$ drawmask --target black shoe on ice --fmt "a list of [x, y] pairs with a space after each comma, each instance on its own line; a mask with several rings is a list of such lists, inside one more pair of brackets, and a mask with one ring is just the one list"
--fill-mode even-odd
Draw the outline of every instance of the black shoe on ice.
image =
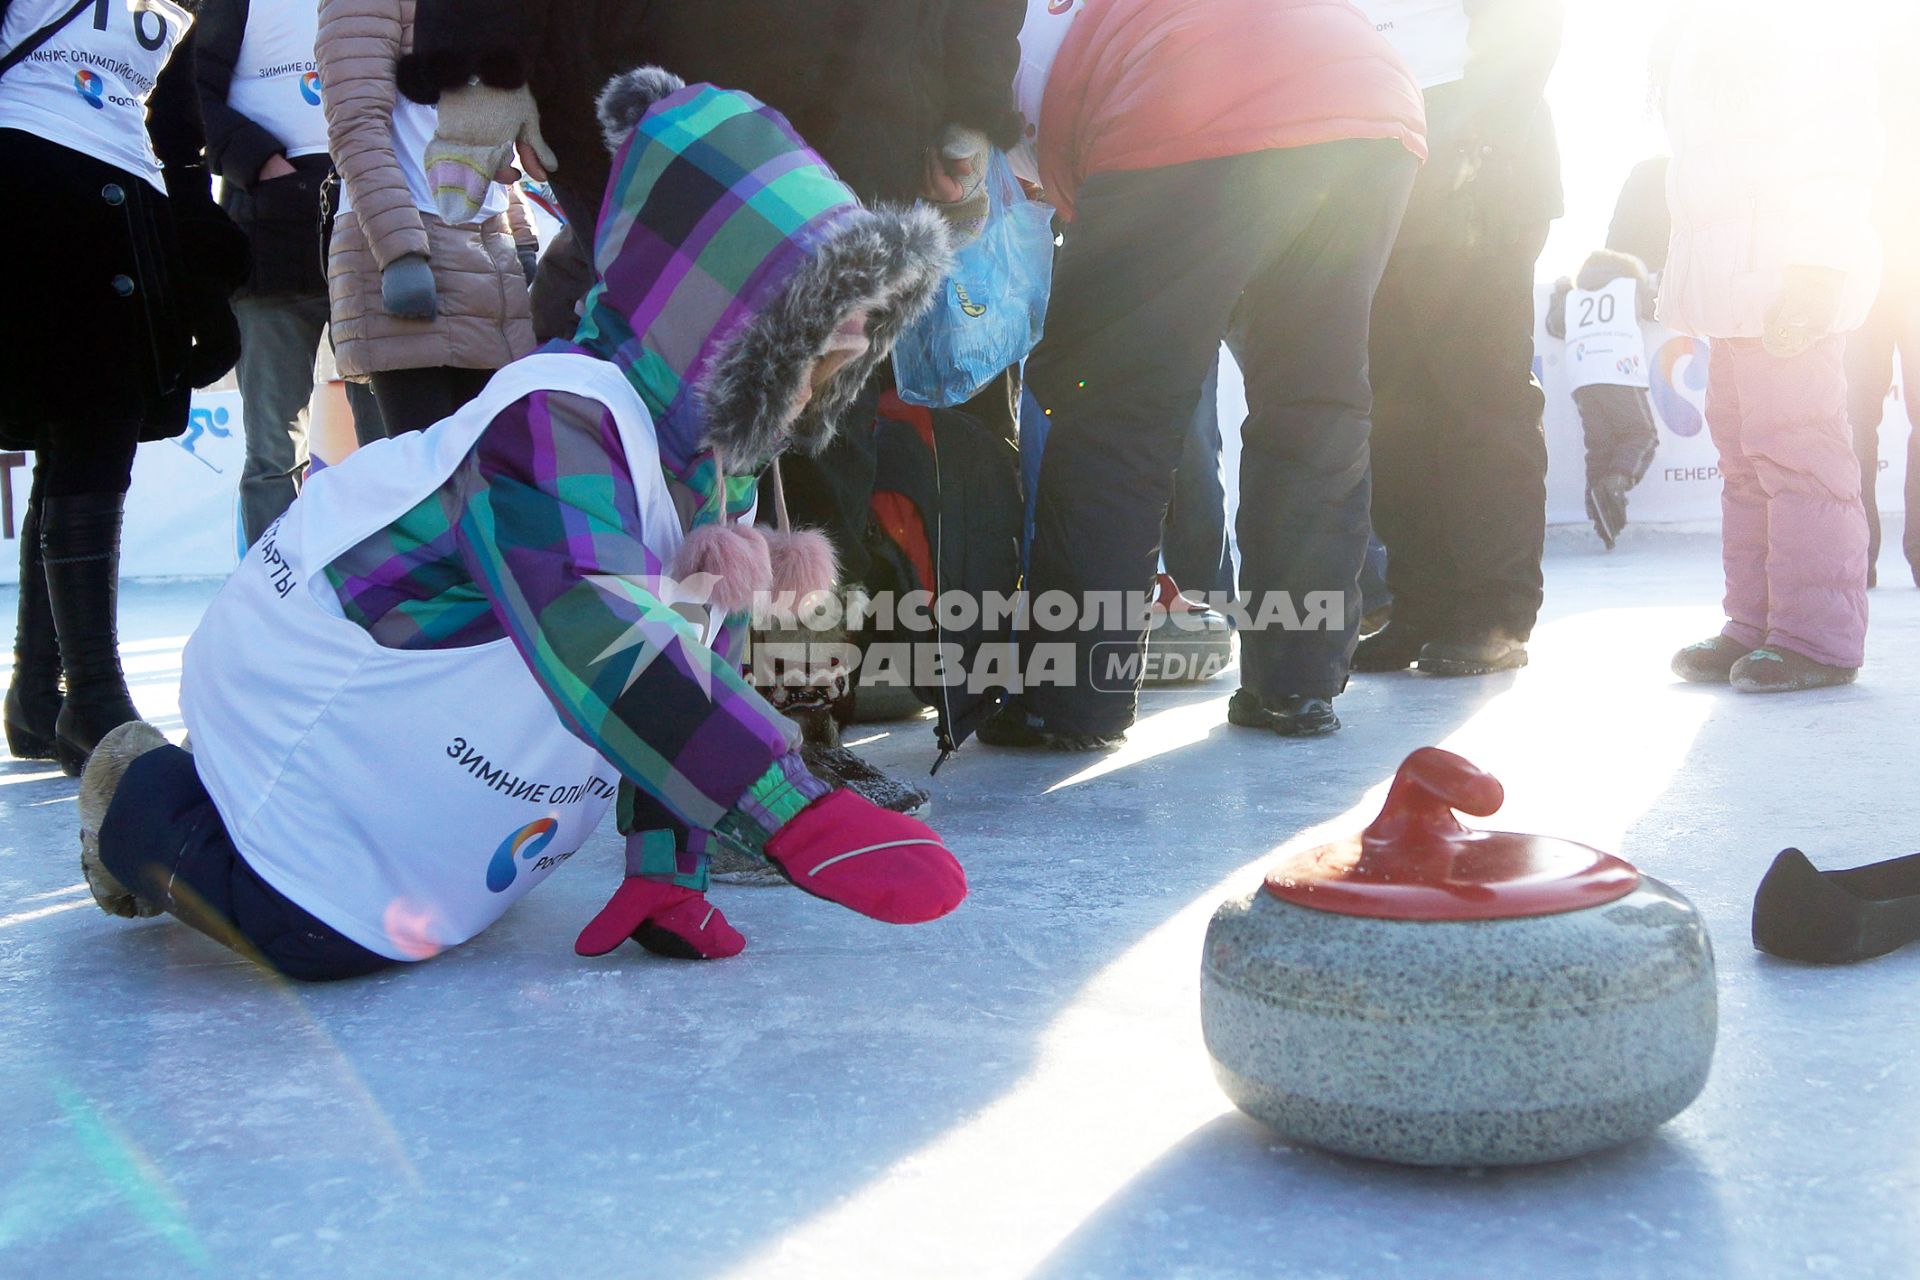
[[1323, 737], [1338, 732], [1342, 725], [1329, 700], [1305, 695], [1287, 695], [1275, 703], [1267, 703], [1251, 690], [1243, 688], [1235, 692], [1229, 703], [1227, 716], [1229, 723], [1238, 727], [1265, 729], [1283, 737]]
[[1390, 620], [1383, 629], [1362, 639], [1356, 649], [1349, 668], [1356, 673], [1385, 673], [1404, 670], [1414, 664], [1431, 637], [1430, 633], [1418, 630], [1406, 623]]
[[1608, 551], [1615, 549], [1620, 532], [1626, 526], [1627, 484], [1623, 477], [1611, 476], [1599, 479], [1586, 490], [1586, 509], [1597, 533]]
[[1016, 700], [1004, 706], [980, 726], [976, 737], [985, 745], [1001, 748], [1069, 752], [1089, 752], [1110, 750], [1124, 743], [1124, 733], [1104, 734], [1055, 730]]
[[1421, 650], [1416, 669], [1423, 674], [1447, 677], [1473, 677], [1518, 669], [1528, 665], [1529, 658], [1525, 643], [1498, 632], [1477, 639], [1458, 641], [1438, 641], [1430, 643]]

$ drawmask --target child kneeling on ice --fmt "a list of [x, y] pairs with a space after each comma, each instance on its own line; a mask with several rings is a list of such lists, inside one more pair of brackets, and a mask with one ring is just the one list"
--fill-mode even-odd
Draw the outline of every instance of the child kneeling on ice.
[[[704, 896], [708, 842], [720, 838], [762, 854], [802, 889], [880, 920], [911, 924], [943, 916], [966, 896], [964, 872], [928, 827], [816, 781], [795, 753], [791, 727], [736, 672], [744, 609], [758, 591], [802, 593], [831, 585], [832, 555], [817, 537], [754, 530], [755, 474], [788, 444], [818, 449], [903, 326], [925, 307], [947, 268], [946, 234], [933, 210], [865, 210], [779, 115], [750, 97], [645, 69], [614, 79], [599, 100], [615, 167], [597, 225], [595, 286], [576, 337], [503, 369], [475, 403], [423, 434], [378, 443], [316, 477], [218, 595], [185, 651], [181, 698], [193, 754], [136, 723], [103, 742], [82, 785], [83, 868], [101, 907], [119, 916], [168, 912], [295, 979], [335, 979], [433, 955], [476, 936], [587, 841], [618, 791], [629, 876], [576, 948], [597, 955], [631, 937], [659, 954], [707, 958], [737, 954], [745, 943]], [[728, 619], [703, 631], [688, 619], [706, 604]]]

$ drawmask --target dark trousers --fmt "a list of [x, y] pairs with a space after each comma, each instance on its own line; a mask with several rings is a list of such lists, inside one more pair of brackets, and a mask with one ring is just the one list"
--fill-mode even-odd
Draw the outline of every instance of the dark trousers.
[[1230, 596], [1236, 591], [1227, 528], [1227, 496], [1221, 468], [1223, 441], [1218, 408], [1218, 360], [1207, 375], [1176, 472], [1174, 490], [1165, 523], [1162, 558], [1167, 572], [1184, 591], [1198, 596], [1213, 593]]
[[[1330, 630], [1250, 629], [1242, 632], [1243, 682], [1264, 697], [1337, 694], [1344, 688], [1359, 616], [1358, 577], [1367, 542], [1369, 402], [1367, 367], [1369, 311], [1417, 166], [1398, 143], [1349, 141], [1229, 157], [1152, 170], [1097, 175], [1084, 185], [1056, 270], [1047, 334], [1027, 367], [1038, 401], [1052, 416], [1039, 482], [1029, 587], [1034, 597], [1063, 590], [1079, 604], [1095, 593], [1145, 593], [1152, 585], [1174, 479], [1203, 383], [1231, 323], [1244, 346], [1250, 416], [1244, 427], [1239, 534], [1243, 589], [1257, 612], [1268, 593], [1286, 593], [1304, 613], [1309, 592], [1338, 592], [1347, 598], [1341, 625]], [[1139, 668], [1125, 663], [1144, 646], [1145, 627], [1029, 634], [1023, 645], [1073, 643], [1075, 679], [1026, 690], [1029, 707], [1059, 730], [1105, 733], [1125, 729], [1136, 713]]]
[[191, 754], [170, 745], [142, 756], [127, 770], [101, 828], [101, 859], [116, 878], [142, 899], [159, 906], [202, 933], [291, 979], [318, 981], [362, 976], [396, 963], [344, 937], [267, 884], [242, 858], [197, 774]]
[[1849, 338], [1846, 356], [1850, 421], [1853, 427], [1856, 453], [1861, 462], [1863, 497], [1870, 530], [1869, 565], [1876, 565], [1881, 544], [1881, 525], [1877, 491], [1880, 456], [1880, 430], [1892, 385], [1896, 352], [1907, 374], [1904, 397], [1911, 430], [1907, 447], [1907, 467], [1904, 500], [1906, 515], [1903, 551], [1911, 569], [1920, 581], [1920, 401], [1914, 398], [1920, 394], [1920, 284], [1904, 284], [1888, 281], [1865, 325]]
[[1533, 375], [1534, 265], [1550, 228], [1545, 221], [1524, 233], [1507, 235], [1470, 250], [1442, 244], [1397, 249], [1379, 288], [1372, 327], [1374, 527], [1386, 547], [1396, 622], [1439, 638], [1473, 638], [1495, 630], [1523, 640], [1530, 635], [1542, 601], [1547, 457], [1542, 424], [1544, 396]]
[[447, 367], [432, 367], [377, 372], [371, 375], [372, 390], [389, 436], [424, 430], [447, 418], [478, 396], [493, 376], [494, 371]]
[[1597, 385], [1575, 389], [1572, 394], [1582, 423], [1586, 464], [1586, 477], [1589, 488], [1608, 476], [1626, 479], [1629, 488], [1638, 485], [1647, 472], [1657, 451], [1658, 435], [1647, 388]]

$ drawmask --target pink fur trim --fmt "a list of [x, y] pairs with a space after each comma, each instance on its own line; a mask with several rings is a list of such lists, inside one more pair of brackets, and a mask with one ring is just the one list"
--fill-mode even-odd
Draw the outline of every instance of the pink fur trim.
[[767, 539], [752, 526], [703, 525], [692, 529], [673, 558], [669, 571], [676, 580], [691, 587], [703, 575], [709, 591], [708, 604], [730, 615], [750, 609], [756, 597], [771, 590], [773, 575]]
[[818, 531], [802, 529], [788, 532], [770, 531], [764, 535], [770, 552], [772, 592], [776, 600], [791, 600], [797, 604], [816, 592], [829, 592], [836, 586], [838, 578], [837, 556], [829, 539]]

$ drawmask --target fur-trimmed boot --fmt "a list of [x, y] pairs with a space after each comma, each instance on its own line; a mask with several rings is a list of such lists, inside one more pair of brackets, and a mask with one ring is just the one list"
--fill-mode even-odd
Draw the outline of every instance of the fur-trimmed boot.
[[62, 704], [60, 653], [42, 560], [40, 485], [36, 483], [18, 531], [20, 546], [20, 594], [11, 680], [5, 697], [4, 726], [9, 751], [16, 760], [55, 760], [55, 728]]
[[[800, 729], [800, 753], [814, 775], [830, 786], [852, 790], [889, 812], [923, 815], [931, 801], [930, 792], [888, 774], [843, 745], [837, 709], [849, 704], [852, 682], [852, 667], [836, 654], [850, 650], [849, 632], [842, 626], [812, 630], [795, 618], [764, 618], [753, 634], [753, 657], [744, 674], [768, 700]], [[752, 869], [738, 864], [739, 854], [718, 855], [714, 871], [731, 876]]]
[[135, 760], [167, 744], [167, 739], [153, 726], [136, 720], [119, 725], [102, 737], [93, 750], [82, 775], [77, 804], [80, 822], [82, 872], [98, 906], [108, 914], [128, 918], [160, 915], [161, 908], [142, 899], [108, 871], [100, 855], [100, 833], [113, 800], [126, 773]]
[[63, 771], [79, 778], [96, 744], [113, 728], [139, 719], [124, 678], [117, 647], [117, 588], [124, 494], [93, 494], [45, 499], [42, 512], [41, 545], [48, 592], [65, 678], [65, 699], [56, 719], [55, 752]]

